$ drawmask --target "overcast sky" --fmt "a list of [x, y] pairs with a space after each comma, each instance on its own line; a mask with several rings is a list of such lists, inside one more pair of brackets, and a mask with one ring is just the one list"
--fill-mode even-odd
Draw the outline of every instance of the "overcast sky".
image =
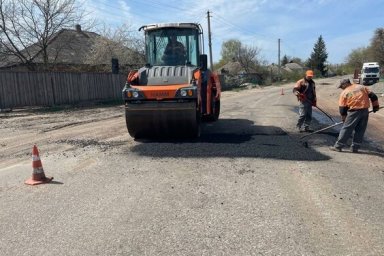
[[213, 57], [214, 62], [219, 61], [222, 43], [231, 39], [238, 39], [245, 45], [257, 47], [261, 50], [261, 57], [269, 63], [277, 63], [278, 55], [278, 39], [281, 39], [280, 48], [280, 56], [298, 57], [305, 60], [309, 57], [318, 38], [321, 34], [326, 44], [328, 55], [328, 61], [333, 64], [343, 63], [350, 52], [354, 49], [368, 46], [376, 28], [384, 28], [384, 0], [230, 0], [204, 0], [200, 1], [192, 0], [85, 0], [85, 8], [99, 21], [112, 26], [119, 26], [123, 24], [129, 24], [132, 29], [137, 29], [142, 25], [154, 23], [183, 22], [198, 22], [204, 27], [206, 45], [208, 40], [207, 25], [207, 11], [211, 11], [211, 22]]

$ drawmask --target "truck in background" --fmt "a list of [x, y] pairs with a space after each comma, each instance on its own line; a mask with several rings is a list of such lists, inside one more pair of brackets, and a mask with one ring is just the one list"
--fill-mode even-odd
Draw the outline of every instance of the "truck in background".
[[366, 62], [368, 63], [363, 63], [362, 69], [361, 70], [359, 79], [359, 83], [363, 85], [372, 85], [378, 82], [380, 78], [380, 67], [378, 63], [379, 62]]

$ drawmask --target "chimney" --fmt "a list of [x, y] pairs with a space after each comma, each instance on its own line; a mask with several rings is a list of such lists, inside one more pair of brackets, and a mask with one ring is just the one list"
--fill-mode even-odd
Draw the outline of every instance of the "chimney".
[[75, 27], [77, 32], [81, 32], [81, 25], [77, 24]]

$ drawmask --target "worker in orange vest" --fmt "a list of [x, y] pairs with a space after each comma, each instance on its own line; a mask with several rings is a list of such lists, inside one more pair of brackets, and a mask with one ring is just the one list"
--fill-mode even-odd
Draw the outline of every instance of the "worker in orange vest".
[[[293, 93], [296, 95], [299, 102], [299, 118], [297, 122], [296, 128], [301, 132], [302, 131], [311, 132], [310, 126], [312, 119], [312, 106], [316, 106], [316, 90], [315, 83], [313, 79], [314, 74], [312, 70], [306, 70], [305, 77], [297, 81], [293, 89]], [[304, 126], [304, 130], [302, 130], [302, 126]]]
[[349, 138], [353, 135], [351, 147], [351, 152], [357, 153], [362, 143], [364, 134], [366, 130], [368, 122], [370, 102], [372, 102], [373, 112], [379, 111], [379, 106], [378, 97], [365, 86], [358, 84], [352, 84], [349, 79], [342, 79], [338, 88], [343, 89], [339, 97], [339, 109], [343, 123], [343, 125], [341, 129], [337, 140], [334, 146], [330, 147], [330, 150], [340, 152], [346, 145]]

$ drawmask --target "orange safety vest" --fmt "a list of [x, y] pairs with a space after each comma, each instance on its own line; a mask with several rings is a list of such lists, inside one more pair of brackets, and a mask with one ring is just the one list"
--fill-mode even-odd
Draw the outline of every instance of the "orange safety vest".
[[[314, 81], [312, 80], [306, 80], [305, 78], [301, 78], [303, 79], [298, 80], [295, 85], [293, 89], [293, 92], [297, 91], [300, 93], [305, 95], [307, 97], [305, 98], [311, 101], [311, 102], [316, 101], [316, 86]], [[310, 89], [308, 92], [308, 89], [311, 85], [312, 85], [311, 91]], [[309, 95], [310, 94], [312, 95]]]
[[[344, 89], [341, 93], [339, 99], [339, 107], [343, 108], [347, 108], [349, 110], [368, 109], [370, 106], [370, 101], [368, 95], [370, 93], [369, 89], [362, 85], [358, 84], [352, 84]], [[374, 102], [371, 103], [374, 104]]]

